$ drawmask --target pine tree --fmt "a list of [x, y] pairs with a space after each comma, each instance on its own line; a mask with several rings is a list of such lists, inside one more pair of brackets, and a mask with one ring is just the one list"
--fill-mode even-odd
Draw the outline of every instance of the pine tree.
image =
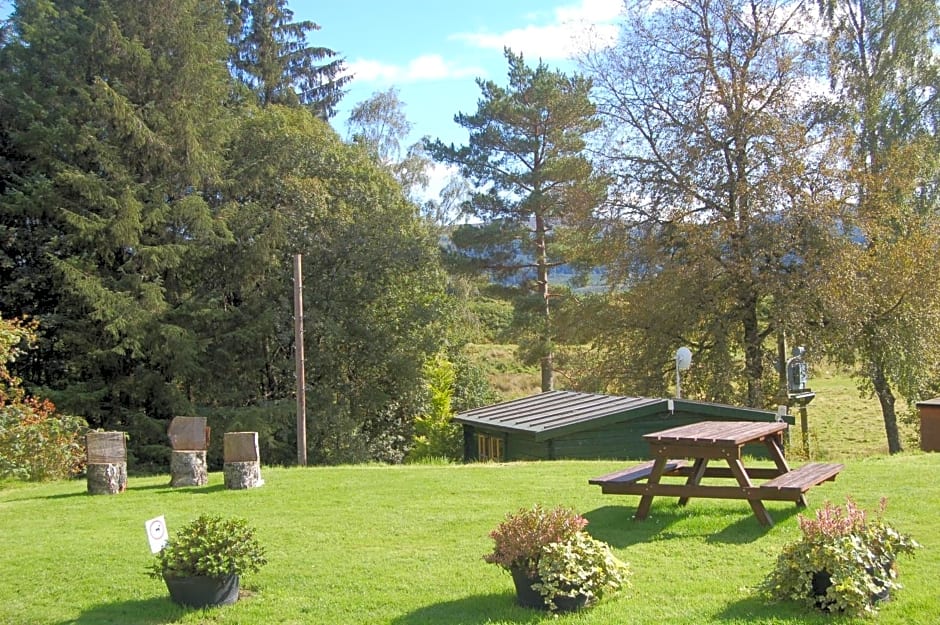
[[230, 0], [227, 5], [230, 41], [232, 45], [231, 64], [235, 77], [255, 94], [260, 105], [280, 104], [292, 106], [301, 105], [309, 107], [315, 114], [325, 119], [334, 115], [336, 107], [343, 94], [342, 89], [351, 77], [343, 74], [344, 62], [331, 48], [309, 45], [306, 39], [310, 34], [320, 29], [319, 25], [309, 20], [293, 22], [293, 13], [287, 6], [286, 0]]
[[[57, 369], [42, 376], [60, 407], [87, 417], [93, 427], [120, 427], [174, 416], [185, 404], [173, 377], [191, 365], [197, 343], [179, 316], [196, 288], [189, 268], [197, 263], [203, 244], [225, 234], [204, 191], [218, 180], [222, 167], [220, 159], [227, 113], [222, 107], [230, 90], [224, 16], [218, 6], [196, 0], [160, 0], [154, 1], [20, 0], [11, 18], [12, 37], [2, 51], [3, 134], [17, 164], [0, 207], [15, 252], [5, 266], [3, 305], [32, 305], [45, 331], [54, 334]], [[149, 442], [147, 434], [131, 440], [139, 446]]]
[[589, 95], [592, 82], [578, 75], [570, 77], [540, 62], [535, 68], [527, 66], [522, 56], [505, 50], [509, 68], [506, 88], [491, 81], [477, 80], [482, 94], [476, 114], [457, 114], [455, 121], [470, 132], [469, 145], [458, 148], [438, 141], [427, 146], [434, 158], [460, 166], [461, 172], [480, 190], [470, 199], [469, 210], [484, 224], [462, 228], [454, 233], [453, 240], [471, 262], [499, 277], [515, 277], [521, 286], [517, 300], [519, 317], [532, 319], [527, 324], [529, 360], [540, 362], [542, 391], [554, 390], [554, 342], [556, 333], [551, 324], [554, 293], [550, 287], [550, 270], [570, 261], [560, 235], [571, 221], [590, 212], [602, 202], [606, 188], [583, 153], [586, 135], [599, 126]]

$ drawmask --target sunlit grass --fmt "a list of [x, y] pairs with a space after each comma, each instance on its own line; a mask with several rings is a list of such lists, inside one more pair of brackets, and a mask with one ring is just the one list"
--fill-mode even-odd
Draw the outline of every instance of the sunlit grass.
[[[0, 490], [0, 623], [12, 625], [193, 624], [505, 624], [548, 622], [620, 625], [626, 623], [827, 625], [834, 618], [808, 613], [796, 604], [767, 604], [754, 591], [785, 542], [797, 537], [796, 509], [785, 501], [766, 504], [777, 524], [764, 530], [743, 501], [693, 500], [683, 509], [670, 500], [656, 500], [649, 520], [633, 522], [637, 497], [603, 495], [586, 481], [623, 465], [615, 462], [549, 462], [494, 465], [264, 469], [265, 486], [247, 491], [225, 491], [219, 474], [212, 474], [207, 488], [169, 489], [167, 476], [131, 479], [128, 491], [118, 496], [88, 496], [83, 480]], [[588, 516], [593, 535], [609, 542], [633, 570], [631, 589], [584, 613], [555, 619], [514, 605], [510, 577], [481, 559], [491, 544], [487, 534], [508, 512], [535, 503], [569, 505]], [[878, 624], [927, 623], [940, 611], [935, 582], [940, 574], [940, 537], [935, 528], [940, 488], [933, 477], [940, 468], [940, 455], [917, 454], [852, 461], [836, 481], [810, 491], [810, 507], [851, 494], [868, 508], [887, 495], [891, 522], [926, 545], [918, 557], [900, 562], [904, 589], [882, 609]], [[186, 611], [171, 604], [163, 584], [144, 573], [150, 557], [143, 521], [164, 513], [171, 531], [203, 512], [243, 516], [256, 526], [268, 552], [269, 565], [243, 581], [249, 595], [234, 606], [205, 611]]]

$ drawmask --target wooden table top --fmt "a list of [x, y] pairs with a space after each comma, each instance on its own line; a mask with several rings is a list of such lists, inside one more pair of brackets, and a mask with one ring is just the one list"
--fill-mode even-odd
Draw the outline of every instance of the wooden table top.
[[785, 422], [716, 421], [704, 421], [644, 435], [644, 439], [651, 443], [667, 443], [709, 445], [741, 445], [753, 441], [757, 441], [786, 430], [789, 425]]

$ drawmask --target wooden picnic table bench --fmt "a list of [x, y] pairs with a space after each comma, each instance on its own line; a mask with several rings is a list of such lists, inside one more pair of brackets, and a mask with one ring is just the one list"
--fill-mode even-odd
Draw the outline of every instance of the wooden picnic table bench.
[[[806, 507], [805, 493], [813, 487], [835, 478], [844, 467], [840, 464], [810, 463], [795, 469], [790, 468], [783, 454], [782, 437], [788, 425], [783, 422], [705, 421], [645, 435], [655, 459], [622, 470], [589, 480], [590, 484], [601, 486], [603, 494], [630, 494], [642, 496], [634, 518], [641, 520], [647, 517], [654, 496], [676, 496], [680, 505], [686, 505], [691, 497], [747, 500], [760, 523], [769, 526], [773, 521], [762, 502], [766, 500], [794, 501], [800, 507]], [[745, 468], [742, 461], [742, 450], [746, 444], [763, 443], [776, 467]], [[702, 478], [734, 478], [738, 485], [701, 484]], [[685, 477], [685, 483], [662, 483], [662, 477]], [[710, 460], [725, 460], [727, 467], [708, 467]], [[768, 480], [757, 485], [753, 480]], [[693, 458], [691, 467], [685, 458]]]

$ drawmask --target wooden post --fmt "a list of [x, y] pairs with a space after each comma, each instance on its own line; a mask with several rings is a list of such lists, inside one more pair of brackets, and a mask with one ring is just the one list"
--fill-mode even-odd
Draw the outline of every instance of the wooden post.
[[799, 408], [801, 428], [803, 453], [808, 460], [810, 457], [810, 448], [808, 424], [808, 417], [806, 404], [801, 404]]
[[263, 485], [260, 470], [260, 458], [257, 432], [229, 432], [224, 435], [224, 481], [227, 489], [244, 489], [256, 487]]
[[295, 329], [295, 358], [297, 398], [297, 441], [298, 463], [301, 467], [307, 465], [305, 397], [304, 345], [303, 334], [304, 330], [303, 321], [302, 274], [302, 257], [299, 253], [294, 258], [294, 293]]
[[115, 432], [90, 432], [86, 435], [87, 489], [90, 494], [117, 494], [125, 491], [127, 483], [126, 448], [125, 432], [113, 431]]

